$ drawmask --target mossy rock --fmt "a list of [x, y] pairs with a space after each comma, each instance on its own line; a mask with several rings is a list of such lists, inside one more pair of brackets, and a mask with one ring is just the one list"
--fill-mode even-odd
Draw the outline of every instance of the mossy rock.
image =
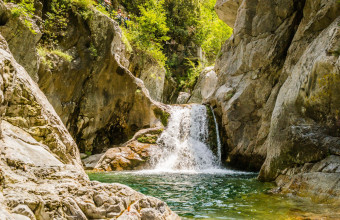
[[138, 138], [137, 137], [138, 142], [142, 143], [151, 144], [156, 144], [158, 137], [159, 136], [153, 135], [144, 135], [142, 136]]
[[159, 129], [150, 131], [146, 134], [140, 135], [142, 136], [137, 137], [137, 141], [141, 143], [152, 144], [156, 144], [157, 140], [159, 136], [163, 131], [164, 129], [163, 128]]
[[165, 111], [162, 110], [158, 108], [156, 109], [154, 109], [154, 113], [156, 116], [157, 117], [160, 119], [164, 127], [165, 125], [165, 128], [168, 124], [168, 119], [170, 116], [170, 114]]

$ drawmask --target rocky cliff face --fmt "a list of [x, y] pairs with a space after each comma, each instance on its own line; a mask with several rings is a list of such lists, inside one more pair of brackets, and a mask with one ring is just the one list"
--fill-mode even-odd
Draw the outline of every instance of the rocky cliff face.
[[148, 90], [152, 99], [159, 102], [163, 101], [164, 88], [166, 77], [165, 79], [166, 72], [165, 68], [158, 64], [156, 60], [150, 56], [142, 52], [135, 49], [130, 59], [129, 70], [137, 77], [143, 81], [145, 86]]
[[226, 42], [222, 50], [222, 55], [217, 61], [215, 68], [218, 78], [218, 85], [213, 96], [209, 101], [214, 107], [217, 113], [221, 116], [229, 153], [229, 162], [242, 167], [257, 170], [261, 168], [260, 179], [270, 181], [276, 179], [278, 184], [288, 190], [300, 188], [295, 191], [309, 193], [306, 186], [309, 179], [316, 179], [325, 178], [324, 182], [328, 182], [332, 187], [320, 184], [310, 188], [329, 196], [339, 195], [340, 182], [339, 165], [340, 167], [339, 99], [340, 91], [338, 82], [340, 78], [339, 51], [340, 47], [339, 34], [339, 3], [332, 0], [309, 0], [303, 1], [273, 0], [250, 0], [236, 1], [230, 0], [224, 1], [217, 1], [216, 9], [221, 18], [234, 28], [233, 36]]
[[0, 220], [25, 219], [105, 219], [109, 218], [128, 219], [178, 219], [177, 215], [170, 210], [165, 203], [157, 199], [145, 196], [125, 186], [118, 184], [101, 184], [97, 182], [90, 182], [82, 168], [77, 147], [75, 143], [51, 105], [36, 83], [32, 80], [23, 67], [15, 61], [4, 38], [0, 34], [0, 96], [1, 110], [0, 167]]
[[[31, 32], [27, 26], [23, 25], [23, 17], [15, 18], [11, 15], [10, 8], [15, 6], [8, 4], [0, 3], [2, 22], [0, 31], [8, 42], [10, 48], [14, 53], [16, 60], [25, 67], [44, 93], [74, 138], [81, 152], [99, 153], [104, 149], [124, 142], [131, 138], [137, 131], [143, 128], [153, 127], [160, 124], [159, 116], [153, 112], [163, 107], [152, 100], [142, 81], [134, 77], [132, 73], [125, 67], [129, 66], [122, 38], [122, 33], [117, 23], [94, 9], [91, 19], [85, 19], [82, 15], [69, 10], [67, 14], [69, 21], [63, 37], [58, 38], [58, 50], [72, 56], [72, 60], [67, 60], [55, 53], [47, 51], [42, 55], [36, 52], [42, 49], [37, 47], [41, 40], [42, 20], [48, 9], [48, 3], [36, 11], [36, 15], [31, 21], [35, 33]], [[159, 100], [161, 99], [160, 94], [150, 94]], [[151, 66], [146, 72], [154, 71]], [[164, 83], [164, 73], [160, 81]], [[22, 41], [23, 36], [29, 40]], [[15, 29], [19, 34], [13, 34]], [[37, 16], [42, 13], [42, 17]]]

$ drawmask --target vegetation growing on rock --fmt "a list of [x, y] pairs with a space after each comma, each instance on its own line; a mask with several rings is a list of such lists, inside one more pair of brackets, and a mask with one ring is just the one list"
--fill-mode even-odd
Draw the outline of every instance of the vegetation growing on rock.
[[154, 112], [157, 117], [160, 118], [160, 119], [162, 123], [165, 127], [168, 125], [168, 119], [170, 116], [171, 115], [167, 112], [163, 110], [156, 108], [158, 109], [154, 109]]
[[[132, 14], [132, 22], [128, 22], [128, 28], [124, 31], [131, 44], [139, 49], [148, 53], [157, 60], [168, 70], [167, 76], [175, 78], [179, 86], [176, 90], [192, 90], [200, 72], [205, 66], [214, 63], [222, 45], [230, 36], [232, 31], [225, 23], [219, 20], [214, 10], [215, 0], [161, 0], [163, 1], [150, 0], [128, 1], [120, 0], [119, 2], [125, 7], [128, 13]], [[202, 57], [198, 55], [200, 50], [202, 50]]]

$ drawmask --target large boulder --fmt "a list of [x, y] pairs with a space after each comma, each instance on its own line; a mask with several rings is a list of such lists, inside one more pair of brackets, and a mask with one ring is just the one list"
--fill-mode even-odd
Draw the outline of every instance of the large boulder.
[[239, 7], [242, 2], [242, 0], [218, 0], [216, 1], [215, 10], [220, 19], [233, 28], [236, 19], [237, 13], [237, 11]]
[[176, 104], [186, 104], [189, 100], [191, 96], [191, 94], [187, 92], [180, 92], [176, 102]]
[[156, 164], [157, 158], [160, 158], [160, 154], [161, 152], [160, 147], [156, 143], [159, 136], [163, 130], [162, 128], [154, 128], [150, 129], [146, 129], [142, 130], [135, 134], [133, 138], [126, 143], [119, 147], [112, 148], [106, 151], [95, 166], [95, 171], [111, 171], [134, 170], [138, 170], [151, 168], [152, 166]]
[[137, 192], [126, 186], [119, 184], [102, 184], [98, 182], [91, 182], [82, 167], [77, 146], [51, 105], [36, 83], [32, 80], [23, 67], [18, 64], [13, 57], [4, 38], [0, 34], [0, 98], [1, 106], [0, 110], [1, 120], [0, 135], [0, 218], [8, 220], [17, 219], [31, 220], [40, 219], [109, 219], [115, 218], [122, 219], [146, 219], [150, 211], [154, 212], [155, 219], [180, 219], [177, 215], [171, 211], [165, 203], [155, 198], [149, 197]]
[[[86, 19], [79, 13], [73, 10], [68, 10], [67, 15], [68, 23], [63, 37], [59, 37], [58, 49], [63, 53], [71, 56], [71, 60], [66, 59], [60, 54], [45, 48], [38, 48], [42, 52], [37, 55], [36, 49], [41, 35], [37, 23], [41, 23], [41, 18], [36, 16], [31, 21], [38, 34], [30, 32], [28, 27], [20, 24], [25, 21], [21, 17], [15, 18], [10, 16], [10, 4], [0, 3], [2, 16], [8, 18], [0, 28], [0, 31], [9, 42], [10, 50], [17, 51], [14, 56], [20, 64], [30, 67], [31, 75], [36, 77], [39, 87], [46, 95], [48, 99], [74, 138], [81, 152], [100, 153], [106, 148], [125, 142], [139, 130], [143, 128], [160, 126], [160, 114], [154, 113], [164, 111], [162, 105], [152, 100], [149, 92], [145, 87], [143, 81], [137, 78], [127, 69], [129, 63], [122, 37], [122, 32], [116, 22], [96, 10], [92, 10], [91, 19]], [[12, 27], [19, 27], [18, 32], [27, 34], [29, 41], [23, 41], [21, 35], [12, 35]], [[155, 90], [151, 90], [154, 97], [160, 100], [159, 94], [153, 94]], [[161, 69], [162, 74], [160, 84], [164, 83], [164, 74]], [[35, 68], [35, 62], [39, 62], [39, 69]], [[20, 53], [25, 50], [33, 53]], [[19, 50], [18, 47], [18, 41], [21, 41]], [[145, 72], [153, 72], [152, 68]], [[150, 78], [149, 85], [154, 82]], [[48, 4], [42, 9], [47, 10]], [[32, 54], [26, 59], [27, 54]], [[161, 77], [157, 75], [157, 80]]]
[[[306, 1], [270, 0], [261, 0], [257, 1], [243, 0], [238, 9], [233, 9], [227, 5], [234, 1], [219, 1], [226, 3], [224, 14], [237, 14], [234, 26], [234, 34], [222, 48], [222, 55], [217, 61], [215, 69], [219, 79], [217, 88], [213, 96], [209, 101], [215, 108], [216, 113], [222, 117], [222, 122], [225, 142], [229, 151], [228, 162], [241, 167], [256, 170], [262, 169], [258, 178], [267, 181], [275, 180], [287, 192], [291, 190], [302, 195], [309, 196], [319, 191], [324, 200], [339, 197], [339, 185], [337, 169], [320, 170], [312, 169], [318, 162], [323, 163], [329, 155], [339, 155], [340, 134], [339, 129], [340, 94], [339, 83], [339, 21], [340, 17], [339, 3], [331, 0]], [[319, 178], [324, 178], [325, 182], [329, 181], [332, 187], [326, 187], [327, 184], [315, 184]]]
[[133, 54], [130, 59], [129, 69], [135, 76], [139, 78], [143, 81], [145, 86], [148, 90], [152, 99], [159, 102], [162, 102], [165, 83], [165, 78], [166, 72], [165, 68], [160, 65], [157, 60], [156, 60], [147, 54], [143, 54], [143, 52], [135, 49]]
[[214, 69], [213, 65], [212, 67], [207, 67], [201, 72], [190, 98], [187, 103], [203, 103], [207, 101], [213, 94], [216, 88], [218, 82], [218, 78], [214, 70]]

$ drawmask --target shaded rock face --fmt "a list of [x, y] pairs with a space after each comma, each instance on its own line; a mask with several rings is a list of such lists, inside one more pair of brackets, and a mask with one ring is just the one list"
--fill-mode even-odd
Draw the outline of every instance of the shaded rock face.
[[110, 219], [114, 218], [123, 219], [147, 219], [150, 214], [156, 219], [180, 219], [177, 215], [171, 211], [165, 203], [155, 198], [149, 197], [137, 192], [126, 186], [119, 184], [103, 184], [96, 182], [90, 182], [82, 168], [77, 147], [71, 136], [45, 96], [39, 89], [38, 85], [32, 80], [24, 69], [15, 60], [9, 50], [4, 38], [0, 35], [0, 99], [1, 103], [0, 174], [0, 218], [8, 220], [17, 219], [31, 220], [40, 219], [52, 220], [61, 219]]
[[85, 169], [88, 170], [93, 170], [97, 164], [98, 162], [104, 154], [104, 153], [100, 154], [96, 154], [88, 156], [87, 155], [83, 158], [81, 158]]
[[[331, 171], [332, 175], [326, 174], [322, 171], [307, 169], [300, 175], [296, 174], [307, 164], [314, 164], [325, 159], [329, 155], [339, 155], [339, 94], [339, 49], [340, 45], [339, 36], [339, 3], [331, 0], [320, 0], [316, 1], [260, 0], [256, 1], [242, 0], [237, 11], [234, 25], [232, 16], [236, 11], [229, 12], [236, 1], [218, 1], [216, 6], [226, 4], [224, 13], [230, 17], [225, 19], [228, 25], [234, 26], [234, 33], [222, 48], [222, 55], [217, 61], [215, 68], [218, 78], [218, 85], [213, 97], [209, 101], [215, 108], [216, 113], [221, 116], [224, 130], [227, 140], [229, 155], [228, 160], [233, 164], [245, 168], [257, 170], [262, 169], [258, 178], [268, 181], [274, 180], [281, 175], [285, 175], [276, 181], [280, 184], [288, 187], [295, 185], [288, 182], [297, 178], [302, 185], [315, 176], [316, 180], [322, 176], [334, 183], [334, 188], [339, 188], [339, 181], [330, 177], [339, 175], [338, 170]], [[306, 187], [301, 187], [300, 192], [304, 191], [308, 195]], [[286, 171], [295, 168], [298, 172], [290, 172]], [[326, 194], [332, 192], [324, 188]], [[316, 186], [313, 190], [318, 191]]]
[[293, 168], [288, 168], [283, 171], [281, 175], [276, 178], [276, 182], [279, 187], [279, 191], [286, 193], [290, 193], [301, 196], [307, 196], [311, 197], [313, 201], [318, 202], [325, 202], [329, 203], [332, 202], [336, 203], [340, 205], [339, 197], [340, 193], [340, 156], [331, 155], [316, 163], [306, 163], [302, 166]]
[[[126, 68], [129, 63], [126, 57], [125, 47], [121, 40], [122, 34], [118, 24], [101, 13], [94, 11], [92, 19], [85, 20], [78, 14], [73, 13], [71, 9], [68, 13], [69, 21], [64, 38], [59, 39], [59, 49], [72, 56], [72, 61], [68, 61], [54, 54], [48, 54], [46, 58], [51, 64], [46, 64], [36, 51], [37, 43], [41, 34], [35, 35], [19, 25], [22, 21], [18, 18], [10, 18], [5, 25], [0, 27], [0, 31], [9, 42], [10, 49], [18, 52], [13, 56], [30, 70], [36, 81], [74, 138], [81, 152], [101, 153], [104, 148], [108, 148], [114, 145], [124, 143], [140, 129], [157, 126], [160, 122], [154, 113], [154, 109], [159, 109], [158, 104], [151, 100], [149, 94], [142, 81], [134, 77]], [[19, 49], [17, 42], [22, 39], [21, 35], [11, 36], [13, 27], [19, 27], [33, 40], [21, 42]], [[27, 58], [20, 53], [26, 50], [32, 50], [31, 57]], [[37, 18], [33, 23], [37, 33], [41, 32], [35, 24], [41, 18]], [[7, 8], [2, 11], [4, 16], [11, 12]], [[40, 63], [37, 70], [34, 62]], [[159, 94], [151, 94], [160, 99]], [[98, 54], [92, 53], [94, 47]], [[5, 8], [2, 2], [0, 7]], [[34, 61], [27, 63], [29, 59]], [[160, 80], [164, 82], [164, 77]]]
[[[263, 143], [267, 138], [270, 126], [271, 114], [274, 107], [277, 94], [282, 82], [280, 78], [285, 57], [297, 27], [300, 21], [303, 5], [301, 1], [243, 1], [238, 11], [233, 35], [222, 48], [222, 56], [216, 61], [215, 70], [219, 78], [217, 89], [210, 101], [212, 105], [217, 107], [216, 112], [222, 116], [222, 124], [226, 134], [229, 154], [229, 158], [230, 162], [243, 168], [247, 168], [253, 170], [258, 170], [263, 163], [266, 156], [266, 148]], [[283, 7], [287, 10], [275, 10]], [[280, 2], [281, 7], [277, 3]]]
[[165, 68], [160, 66], [153, 58], [135, 49], [134, 53], [130, 59], [129, 69], [135, 76], [139, 78], [143, 81], [145, 86], [148, 90], [152, 99], [156, 101], [162, 102], [163, 98], [163, 94], [165, 82], [165, 76], [166, 72]]

